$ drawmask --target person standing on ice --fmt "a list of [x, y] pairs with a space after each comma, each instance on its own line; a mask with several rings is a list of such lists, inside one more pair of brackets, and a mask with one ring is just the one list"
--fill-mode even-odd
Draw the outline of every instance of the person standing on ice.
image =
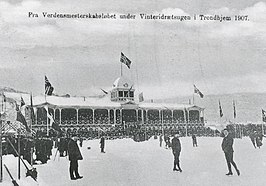
[[160, 147], [162, 147], [162, 143], [163, 139], [162, 133], [159, 137]]
[[197, 147], [197, 142], [196, 135], [194, 134], [192, 134], [192, 137], [193, 147]]
[[[172, 152], [174, 156], [174, 166], [173, 171], [178, 171], [182, 172], [182, 169], [180, 167], [180, 162], [179, 158], [181, 150], [181, 144], [179, 139], [179, 135], [178, 133], [174, 135], [174, 137], [171, 142], [172, 142]], [[177, 168], [178, 166], [178, 170]]]
[[[73, 180], [80, 179], [84, 177], [82, 176], [80, 176], [78, 170], [78, 160], [83, 160], [83, 158], [81, 154], [80, 150], [78, 146], [77, 141], [78, 138], [75, 136], [74, 136], [69, 140], [68, 145], [68, 152], [70, 164], [69, 173], [70, 171], [70, 179]], [[75, 173], [75, 177], [74, 175]]]
[[100, 140], [100, 143], [101, 153], [105, 153], [104, 149], [105, 147], [105, 139], [103, 135]]
[[223, 134], [224, 132], [224, 137], [222, 143], [222, 150], [224, 151], [227, 164], [229, 172], [225, 175], [233, 175], [231, 168], [231, 164], [233, 165], [236, 171], [238, 176], [240, 175], [240, 173], [239, 169], [238, 169], [236, 164], [233, 159], [233, 152], [234, 152], [233, 148], [233, 144], [234, 140], [231, 134], [230, 135], [227, 129], [224, 129]]

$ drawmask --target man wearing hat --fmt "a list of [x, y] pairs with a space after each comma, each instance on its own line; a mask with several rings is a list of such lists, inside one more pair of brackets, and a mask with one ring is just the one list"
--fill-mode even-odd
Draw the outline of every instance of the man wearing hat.
[[240, 175], [240, 171], [238, 169], [236, 164], [233, 159], [233, 152], [234, 152], [233, 148], [233, 144], [234, 140], [231, 134], [230, 135], [227, 129], [224, 129], [223, 134], [224, 132], [224, 137], [222, 143], [222, 150], [224, 151], [227, 164], [229, 172], [225, 175], [231, 176], [229, 175], [233, 175], [231, 168], [231, 164], [233, 165], [236, 171], [238, 176]]
[[[68, 152], [70, 164], [69, 172], [70, 170], [70, 176], [71, 180], [74, 180], [83, 178], [83, 177], [79, 175], [78, 170], [78, 160], [82, 160], [83, 158], [82, 156], [79, 148], [77, 142], [78, 137], [76, 136], [72, 136], [68, 143]], [[75, 177], [74, 175], [75, 173]]]
[[[173, 171], [178, 171], [182, 172], [182, 169], [180, 167], [179, 161], [180, 162], [179, 158], [181, 150], [181, 144], [179, 138], [179, 134], [177, 134], [179, 133], [175, 134], [173, 139], [172, 140], [172, 150], [174, 157], [174, 166]], [[177, 165], [178, 169], [176, 167]]]
[[100, 140], [100, 145], [101, 153], [105, 153], [104, 149], [105, 147], [105, 139], [103, 135]]

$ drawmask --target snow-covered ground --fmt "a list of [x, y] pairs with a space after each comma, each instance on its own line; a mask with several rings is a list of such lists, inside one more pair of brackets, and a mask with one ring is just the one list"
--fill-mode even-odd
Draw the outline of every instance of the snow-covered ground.
[[[69, 162], [66, 157], [58, 158], [54, 161], [55, 150], [52, 158], [47, 164], [34, 166], [38, 169], [38, 183], [42, 186], [64, 186], [71, 185], [75, 186], [100, 185], [104, 186], [109, 185], [126, 185], [136, 185], [140, 186], [147, 185], [179, 185], [186, 186], [195, 185], [206, 186], [223, 185], [228, 186], [232, 185], [239, 186], [249, 185], [258, 186], [266, 185], [266, 147], [264, 146], [260, 149], [255, 149], [248, 138], [236, 139], [234, 146], [235, 151], [234, 158], [241, 172], [241, 176], [237, 176], [234, 170], [234, 175], [229, 177], [225, 175], [228, 172], [223, 152], [221, 150], [221, 144], [222, 138], [207, 138], [203, 137], [198, 139], [199, 146], [195, 148], [192, 147], [192, 142], [191, 138], [181, 138], [182, 150], [180, 158], [183, 172], [172, 172], [173, 164], [173, 156], [171, 150], [159, 146], [159, 141], [152, 138], [149, 141], [137, 143], [130, 139], [106, 140], [106, 154], [100, 153], [99, 140], [85, 141], [81, 149], [84, 160], [79, 162], [79, 171], [83, 178], [79, 180], [69, 180]], [[4, 156], [3, 163], [7, 164], [17, 181], [16, 159], [12, 156]], [[17, 182], [24, 186], [37, 185], [30, 177], [25, 178], [23, 164], [22, 167], [22, 179]], [[4, 171], [4, 181], [0, 185], [11, 186], [12, 184], [5, 170]], [[86, 148], [91, 146], [91, 149]]]

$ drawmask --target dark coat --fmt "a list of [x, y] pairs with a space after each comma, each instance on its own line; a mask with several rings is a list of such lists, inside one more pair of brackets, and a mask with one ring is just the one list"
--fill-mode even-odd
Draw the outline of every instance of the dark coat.
[[227, 136], [223, 138], [222, 145], [221, 144], [222, 148], [222, 149], [225, 153], [234, 152], [233, 149], [233, 144], [234, 140], [232, 136], [233, 135], [228, 134]]
[[172, 148], [173, 154], [177, 154], [176, 153], [180, 154], [181, 150], [181, 144], [179, 139], [175, 137], [172, 139]]
[[77, 142], [72, 139], [70, 139], [68, 143], [68, 150], [69, 160], [71, 161], [82, 160], [83, 158], [81, 154], [80, 150], [77, 144]]
[[105, 146], [105, 138], [103, 136], [100, 140], [100, 148], [104, 148]]

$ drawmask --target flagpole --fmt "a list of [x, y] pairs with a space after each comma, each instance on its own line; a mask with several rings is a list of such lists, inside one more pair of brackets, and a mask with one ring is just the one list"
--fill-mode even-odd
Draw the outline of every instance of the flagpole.
[[3, 175], [2, 162], [2, 116], [0, 116], [0, 183], [1, 183], [3, 179]]
[[[33, 117], [32, 113], [33, 111], [33, 104], [32, 97], [32, 93], [31, 91], [30, 102], [31, 106], [30, 107], [30, 121], [31, 127], [30, 125], [31, 133], [31, 137], [33, 137], [32, 130], [33, 120], [32, 116]], [[30, 151], [31, 157], [31, 167], [33, 164], [33, 148], [31, 145], [31, 153]]]
[[120, 62], [121, 64], [121, 78], [122, 76], [122, 62]]
[[262, 122], [262, 135], [264, 135], [264, 122]]
[[48, 119], [49, 109], [47, 105], [47, 136], [49, 136], [49, 128]]
[[20, 123], [19, 121], [19, 125], [18, 138], [18, 179], [20, 180], [21, 175], [20, 174], [20, 157], [21, 153], [20, 144], [20, 132], [21, 128]]
[[162, 113], [161, 113], [162, 127], [162, 135], [164, 135], [164, 127], [163, 116], [163, 110], [161, 110]]
[[4, 94], [2, 92], [2, 112], [4, 111], [4, 107], [3, 109], [4, 105]]

